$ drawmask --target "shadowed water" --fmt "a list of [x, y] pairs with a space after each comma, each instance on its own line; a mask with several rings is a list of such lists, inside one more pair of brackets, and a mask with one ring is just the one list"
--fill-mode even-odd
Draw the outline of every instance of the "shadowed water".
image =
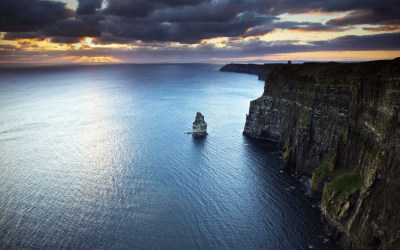
[[[300, 182], [289, 174], [280, 170], [281, 154], [273, 143], [246, 138], [242, 134], [249, 102], [262, 94], [264, 84], [252, 75], [218, 72], [220, 65], [180, 64], [174, 65], [125, 65], [42, 67], [30, 69], [0, 69], [0, 248], [95, 249], [169, 248], [236, 249], [298, 249], [315, 248], [333, 249], [337, 247], [323, 234], [317, 201], [306, 196], [308, 181]], [[208, 125], [208, 136], [197, 139], [183, 133], [190, 130], [197, 111], [202, 112]]]

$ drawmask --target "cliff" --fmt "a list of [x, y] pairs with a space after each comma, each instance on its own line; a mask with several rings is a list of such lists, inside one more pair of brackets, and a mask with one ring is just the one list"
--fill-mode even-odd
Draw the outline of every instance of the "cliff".
[[269, 138], [278, 141], [283, 151], [283, 167], [293, 169], [304, 174], [312, 176], [312, 192], [322, 197], [321, 207], [323, 219], [334, 237], [347, 249], [385, 249], [391, 247], [398, 247], [400, 243], [400, 181], [400, 58], [389, 61], [377, 61], [361, 63], [340, 63], [279, 65], [268, 75], [262, 96], [250, 103], [250, 108], [243, 134], [248, 136]]
[[267, 75], [274, 69], [274, 67], [282, 64], [265, 64], [261, 65], [257, 64], [236, 64], [232, 63], [224, 66], [220, 69], [220, 71], [225, 72], [233, 72], [242, 73], [253, 74], [258, 75], [258, 79], [261, 80], [266, 80]]

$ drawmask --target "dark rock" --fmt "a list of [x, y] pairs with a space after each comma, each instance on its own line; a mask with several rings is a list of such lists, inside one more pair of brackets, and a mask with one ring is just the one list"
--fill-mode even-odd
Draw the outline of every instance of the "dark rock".
[[193, 123], [193, 132], [190, 134], [195, 135], [206, 135], [207, 133], [207, 125], [205, 121], [204, 120], [204, 116], [199, 112], [197, 112], [195, 120]]
[[243, 134], [253, 137], [263, 137], [279, 141], [280, 146], [284, 152], [283, 159], [283, 167], [296, 170], [307, 175], [313, 174], [313, 192], [322, 193], [322, 214], [334, 237], [347, 249], [364, 249], [387, 248], [398, 243], [400, 236], [400, 155], [400, 65], [398, 60], [358, 63], [317, 63], [276, 65], [266, 79], [263, 96], [251, 102]]

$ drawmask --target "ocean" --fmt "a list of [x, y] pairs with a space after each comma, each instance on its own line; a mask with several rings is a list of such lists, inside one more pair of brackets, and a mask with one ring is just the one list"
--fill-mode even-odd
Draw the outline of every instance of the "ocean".
[[[338, 249], [337, 245], [325, 235], [320, 217], [320, 207], [318, 200], [308, 197], [309, 179], [281, 170], [280, 166], [282, 154], [273, 141], [246, 138], [242, 133], [250, 101], [262, 95], [264, 82], [256, 80], [258, 76], [218, 71], [222, 64], [121, 64], [117, 65], [93, 65], [41, 66], [26, 68], [0, 68], [0, 249], [309, 249]], [[198, 111], [203, 114], [208, 125], [208, 136], [198, 138], [183, 133], [192, 129], [192, 124]]]

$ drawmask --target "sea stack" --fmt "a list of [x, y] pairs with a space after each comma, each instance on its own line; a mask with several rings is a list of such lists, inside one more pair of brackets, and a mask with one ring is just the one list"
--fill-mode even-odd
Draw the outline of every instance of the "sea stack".
[[204, 120], [204, 116], [199, 112], [197, 112], [195, 120], [193, 123], [193, 130], [192, 135], [206, 135], [207, 133], [207, 125], [205, 121]]

